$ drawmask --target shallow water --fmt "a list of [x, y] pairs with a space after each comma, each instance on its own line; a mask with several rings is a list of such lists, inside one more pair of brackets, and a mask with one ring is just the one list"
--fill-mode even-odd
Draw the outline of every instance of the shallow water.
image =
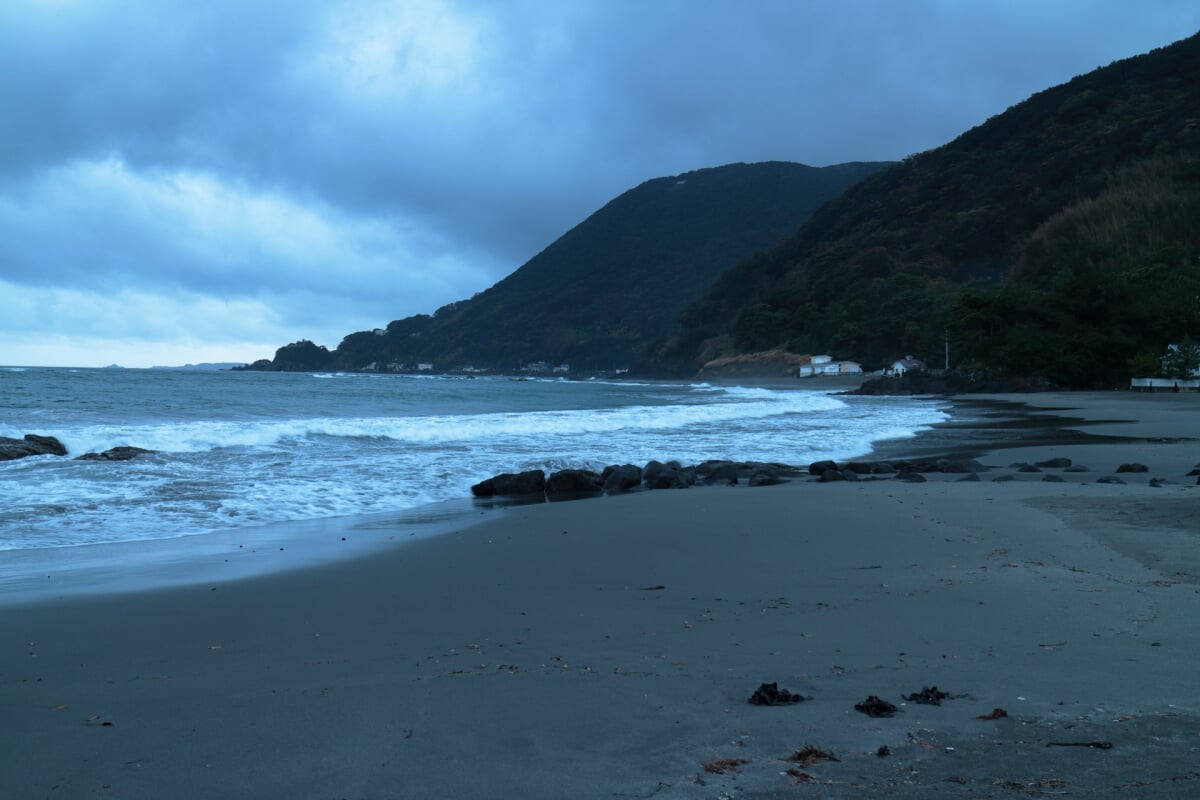
[[[941, 402], [908, 398], [840, 397], [825, 392], [683, 384], [655, 384], [344, 374], [0, 368], [0, 436], [20, 437], [27, 433], [55, 436], [69, 449], [69, 458], [45, 456], [0, 463], [0, 551], [167, 538], [300, 521], [315, 521], [403, 511], [469, 495], [469, 485], [498, 472], [539, 468], [547, 470], [676, 459], [688, 464], [710, 459], [762, 460], [796, 464], [863, 456], [879, 443], [907, 439], [948, 417]], [[126, 462], [78, 461], [72, 457], [126, 444], [158, 451]]]

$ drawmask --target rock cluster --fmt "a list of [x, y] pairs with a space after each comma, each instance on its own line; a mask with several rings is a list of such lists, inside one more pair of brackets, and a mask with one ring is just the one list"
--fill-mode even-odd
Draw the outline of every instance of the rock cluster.
[[[0, 437], [0, 461], [4, 461], [40, 455], [50, 455], [62, 457], [68, 454], [65, 446], [56, 437], [34, 434], [25, 434], [22, 440], [5, 437]], [[153, 453], [157, 451], [131, 446], [118, 446], [99, 453], [87, 453], [77, 457], [76, 460], [124, 461], [145, 454]]]
[[643, 490], [682, 489], [697, 485], [737, 485], [762, 486], [778, 484], [801, 472], [782, 464], [754, 462], [707, 461], [693, 466], [685, 466], [676, 461], [661, 462], [653, 460], [642, 467], [631, 464], [610, 465], [600, 473], [583, 469], [564, 469], [548, 475], [541, 469], [497, 475], [471, 486], [474, 497], [511, 497], [565, 499]]

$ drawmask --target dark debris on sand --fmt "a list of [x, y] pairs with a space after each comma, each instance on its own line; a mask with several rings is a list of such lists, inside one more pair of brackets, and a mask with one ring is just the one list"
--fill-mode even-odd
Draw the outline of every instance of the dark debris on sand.
[[776, 682], [762, 683], [749, 698], [749, 704], [769, 706], [782, 705], [797, 703], [813, 699], [808, 697], [779, 688]]
[[926, 705], [940, 705], [942, 700], [949, 699], [953, 699], [962, 695], [951, 695], [948, 693], [940, 690], [936, 686], [924, 687], [921, 691], [904, 696], [905, 701]]
[[863, 701], [855, 704], [854, 709], [871, 717], [893, 717], [897, 711], [897, 707], [891, 703], [876, 696], [871, 695]]

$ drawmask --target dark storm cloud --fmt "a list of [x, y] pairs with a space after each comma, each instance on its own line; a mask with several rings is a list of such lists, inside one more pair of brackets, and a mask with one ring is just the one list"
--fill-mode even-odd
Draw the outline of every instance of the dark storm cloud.
[[[280, 343], [305, 335], [334, 345], [340, 334], [439, 306], [487, 287], [617, 194], [648, 178], [737, 161], [782, 159], [814, 164], [897, 158], [938, 145], [1033, 93], [1086, 71], [1189, 35], [1200, 26], [1200, 8], [1191, 2], [935, 2], [758, 0], [746, 3], [697, 0], [490, 3], [418, 0], [183, 3], [153, 0], [12, 0], [0, 9], [0, 287], [7, 293], [28, 292], [21, 308], [82, 293], [144, 292], [183, 313], [200, 303], [210, 318], [228, 306], [229, 342]], [[0, 324], [0, 337], [38, 334], [11, 320]], [[262, 316], [252, 338], [245, 320], [251, 307]], [[147, 327], [146, 340], [171, 332]]]

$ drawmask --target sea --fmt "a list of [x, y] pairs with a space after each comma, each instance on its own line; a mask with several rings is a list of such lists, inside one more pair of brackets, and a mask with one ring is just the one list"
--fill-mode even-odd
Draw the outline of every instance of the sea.
[[[101, 545], [247, 533], [291, 523], [297, 531], [328, 530], [320, 524], [349, 518], [422, 520], [422, 509], [453, 508], [456, 515], [471, 512], [470, 485], [495, 474], [531, 469], [602, 468], [606, 465], [676, 460], [689, 465], [713, 458], [803, 465], [819, 460], [864, 457], [882, 443], [910, 438], [948, 418], [946, 404], [926, 399], [842, 396], [829, 389], [743, 387], [689, 383], [338, 373], [279, 373], [230, 370], [100, 369], [0, 367], [0, 436], [20, 438], [29, 432], [58, 438], [68, 450], [68, 457], [38, 456], [0, 463], [0, 584], [31, 562], [29, 554]], [[76, 460], [121, 445], [155, 451], [127, 461]]]

